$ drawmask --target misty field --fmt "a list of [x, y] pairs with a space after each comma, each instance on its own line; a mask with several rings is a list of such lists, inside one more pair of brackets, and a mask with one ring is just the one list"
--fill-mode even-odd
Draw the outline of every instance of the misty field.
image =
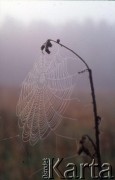
[[[93, 131], [94, 125], [92, 119], [92, 105], [83, 106], [74, 102], [69, 105], [67, 110], [65, 114], [70, 117], [76, 118], [76, 121], [64, 119], [56, 130], [56, 134], [52, 133], [48, 136], [46, 140], [40, 141], [33, 147], [28, 144], [30, 143], [23, 143], [21, 136], [21, 132], [18, 126], [18, 120], [16, 116], [15, 111], [16, 106], [19, 95], [19, 89], [11, 88], [7, 88], [3, 87], [5, 88], [0, 88], [0, 110], [1, 114], [0, 119], [0, 178], [7, 180], [15, 179], [19, 180], [31, 179], [40, 179], [42, 176], [42, 159], [45, 157], [61, 157], [65, 158], [65, 162], [73, 162], [77, 164], [81, 162], [90, 162], [86, 155], [78, 156], [77, 152], [79, 144], [80, 137], [84, 134], [90, 134], [94, 139], [94, 129]], [[113, 167], [113, 173], [115, 173], [115, 153], [114, 155], [115, 148], [115, 144], [114, 137], [115, 139], [114, 126], [115, 126], [114, 119], [115, 115], [114, 108], [114, 102], [115, 94], [114, 92], [108, 95], [108, 92], [104, 92], [102, 93], [98, 93], [97, 98], [99, 113], [102, 118], [100, 129], [101, 146], [102, 160], [104, 162], [109, 162]], [[87, 95], [84, 94], [85, 98]], [[19, 134], [20, 136], [15, 137]], [[83, 94], [80, 96], [83, 97]]]

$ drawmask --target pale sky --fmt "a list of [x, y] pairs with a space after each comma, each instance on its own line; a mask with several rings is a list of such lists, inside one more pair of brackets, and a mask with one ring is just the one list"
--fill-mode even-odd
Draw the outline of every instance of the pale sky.
[[8, 0], [10, 1], [4, 0], [0, 0], [0, 23], [4, 22], [5, 18], [9, 16], [22, 21], [22, 22], [27, 24], [34, 20], [34, 21], [39, 20], [43, 20], [56, 24], [61, 23], [65, 23], [69, 20], [74, 20], [82, 22], [86, 19], [91, 19], [97, 22], [101, 20], [106, 20], [106, 21], [111, 23], [115, 23], [115, 2], [109, 1], [59, 1], [39, 1], [33, 0], [35, 1], [30, 0], [26, 1], [27, 0], [21, 1], [23, 0]]

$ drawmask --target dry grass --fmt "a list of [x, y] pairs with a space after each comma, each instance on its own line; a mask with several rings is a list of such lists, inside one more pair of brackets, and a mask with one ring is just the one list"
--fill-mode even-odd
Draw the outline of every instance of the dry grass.
[[[42, 142], [38, 143], [36, 146], [32, 147], [27, 143], [22, 143], [21, 137], [17, 137], [6, 140], [4, 138], [11, 137], [15, 136], [21, 132], [19, 132], [18, 123], [17, 125], [18, 120], [15, 114], [15, 110], [17, 101], [18, 100], [19, 90], [14, 88], [1, 88], [0, 91], [0, 151], [0, 179], [5, 180], [24, 180], [30, 178], [34, 180], [36, 179], [40, 179], [41, 175], [41, 171], [38, 170], [42, 167], [42, 158], [47, 157], [54, 157], [58, 156], [63, 157], [70, 157], [76, 154], [78, 146], [78, 142], [80, 138], [83, 134], [89, 134], [94, 138], [94, 133], [93, 129], [94, 125], [92, 119], [92, 105], [84, 106], [83, 107], [83, 103], [80, 104], [74, 101], [74, 102], [70, 104], [65, 114], [65, 115], [71, 117], [76, 118], [79, 120], [71, 121], [65, 118], [57, 129], [56, 133], [66, 136], [74, 138], [73, 140], [63, 138], [59, 136], [56, 137], [53, 132], [50, 135], [47, 139]], [[104, 162], [110, 162], [113, 166], [113, 170], [115, 175], [115, 143], [114, 138], [115, 140], [115, 135], [114, 128], [115, 124], [114, 120], [115, 116], [114, 105], [115, 93], [104, 92], [106, 93], [101, 93], [97, 94], [97, 98], [99, 114], [103, 117], [101, 124], [101, 144], [102, 158]], [[67, 161], [75, 161], [77, 164], [81, 161], [85, 160], [86, 157], [81, 157], [71, 158]], [[83, 100], [83, 93], [81, 96]]]

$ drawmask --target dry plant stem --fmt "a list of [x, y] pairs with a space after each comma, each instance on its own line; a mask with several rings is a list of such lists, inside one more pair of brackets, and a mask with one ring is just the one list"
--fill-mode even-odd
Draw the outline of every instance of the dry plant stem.
[[[88, 65], [83, 58], [80, 57], [82, 56], [80, 56], [72, 50], [59, 42], [49, 39], [49, 41], [51, 41], [65, 48], [70, 51], [80, 59], [85, 65], [87, 69], [89, 74], [89, 78], [91, 90], [92, 100], [93, 106], [93, 110], [95, 125], [95, 135], [96, 143], [95, 141], [96, 153], [97, 157], [98, 167], [99, 173], [101, 169], [101, 161], [100, 146], [99, 131], [99, 120], [97, 112], [97, 109], [96, 100], [94, 86], [93, 82], [92, 71], [89, 67]], [[102, 179], [101, 177], [100, 179]]]
[[97, 107], [96, 103], [95, 92], [93, 83], [92, 70], [90, 69], [88, 69], [89, 75], [90, 84], [92, 96], [93, 104], [93, 110], [94, 116], [95, 126], [95, 130], [96, 144], [96, 151], [99, 168], [99, 172], [101, 169], [101, 157], [100, 150], [100, 146], [99, 133], [100, 135], [99, 128], [99, 121], [97, 113]]

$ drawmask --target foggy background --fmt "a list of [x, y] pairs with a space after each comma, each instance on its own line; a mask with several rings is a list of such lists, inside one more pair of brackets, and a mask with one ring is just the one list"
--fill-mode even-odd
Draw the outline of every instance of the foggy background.
[[[20, 134], [20, 130], [18, 126], [18, 119], [16, 115], [16, 107], [20, 92], [22, 82], [32, 68], [35, 61], [39, 60], [39, 56], [42, 54], [40, 48], [45, 41], [50, 38], [55, 40], [60, 39], [61, 43], [72, 49], [82, 57], [89, 65], [92, 68], [98, 108], [98, 112], [102, 119], [100, 128], [101, 130], [101, 149], [104, 162], [110, 162], [115, 174], [115, 131], [114, 133], [115, 121], [115, 60], [115, 6], [114, 2], [78, 2], [72, 1], [56, 2], [18, 1], [0, 1], [0, 163], [0, 178], [4, 180], [17, 179], [21, 180], [30, 178], [36, 180], [42, 176], [34, 172], [41, 168], [42, 161], [42, 157], [52, 157], [58, 151], [62, 157], [72, 155], [76, 153], [76, 141], [64, 140], [58, 137], [58, 149], [55, 148], [57, 139], [52, 135], [42, 142], [38, 143], [35, 147], [31, 147], [28, 143], [23, 143], [21, 136], [17, 138], [17, 134]], [[69, 117], [79, 118], [80, 121], [73, 122], [63, 121], [59, 130], [60, 134], [65, 133], [66, 136], [75, 137], [79, 139], [85, 132], [89, 134], [93, 137], [94, 132], [94, 128], [92, 128], [92, 109], [90, 88], [87, 95], [86, 93], [87, 85], [89, 88], [89, 84], [83, 83], [83, 90], [80, 96], [81, 100], [91, 104], [84, 108], [83, 104], [79, 105], [74, 101], [69, 107], [68, 112]], [[84, 74], [77, 76], [81, 80], [88, 79], [88, 75]], [[84, 157], [79, 160], [77, 156], [77, 162], [88, 160]], [[64, 57], [68, 56], [68, 52], [64, 52]], [[77, 93], [78, 84], [76, 84], [75, 93]], [[74, 64], [70, 63], [74, 69]]]
[[0, 29], [0, 85], [7, 86], [15, 86], [13, 87], [19, 86], [24, 79], [27, 74], [32, 67], [34, 63], [39, 57], [41, 54], [40, 46], [49, 38], [56, 40], [58, 37], [61, 41], [61, 43], [66, 45], [72, 49], [76, 52], [82, 57], [83, 57], [92, 69], [94, 73], [94, 80], [95, 85], [98, 90], [107, 91], [105, 90], [114, 91], [115, 89], [115, 24], [111, 24], [111, 25], [107, 22], [103, 20], [98, 23], [94, 23], [90, 18], [83, 23], [78, 23], [77, 20], [70, 21], [63, 25], [53, 25], [50, 23], [43, 21], [33, 22], [26, 26], [25, 26], [20, 22], [11, 17], [7, 17], [7, 18]]
[[115, 9], [114, 2], [74, 2], [67, 1], [67, 2], [53, 1], [55, 2], [48, 1], [44, 2], [30, 1], [23, 1], [25, 2], [17, 1], [5, 1], [0, 1], [0, 85], [9, 86], [19, 86], [34, 63], [38, 59], [41, 54], [40, 48], [43, 43], [49, 38], [53, 39], [55, 40], [59, 38], [61, 42], [69, 47], [79, 54], [89, 65], [92, 69], [94, 73], [95, 84], [98, 90], [105, 90], [114, 91], [115, 87], [115, 59], [114, 61], [115, 53], [114, 49], [115, 45]]

